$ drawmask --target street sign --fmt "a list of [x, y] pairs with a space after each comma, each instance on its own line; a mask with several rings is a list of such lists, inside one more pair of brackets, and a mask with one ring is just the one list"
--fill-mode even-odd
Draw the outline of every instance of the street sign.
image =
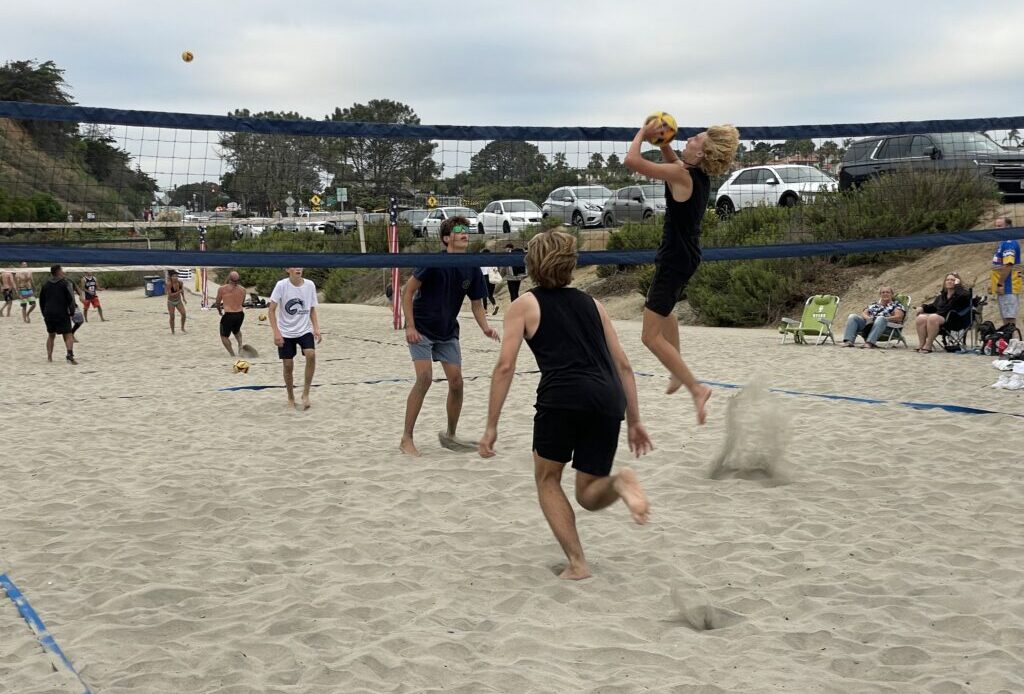
[[428, 208], [432, 208], [436, 207], [438, 202], [435, 196], [429, 196], [426, 202]]
[[338, 201], [343, 202], [348, 202], [348, 193], [347, 188], [340, 187], [336, 189], [336, 196]]
[[286, 205], [290, 207], [294, 205], [296, 201], [290, 194], [289, 195], [284, 201]]
[[321, 199], [318, 195], [314, 194], [309, 199], [310, 203], [314, 206], [316, 206], [320, 205], [321, 201]]
[[338, 202], [334, 196], [329, 196], [324, 200], [324, 204], [329, 207], [334, 205]]
[[292, 205], [288, 205], [286, 208], [286, 214], [290, 216], [294, 214], [294, 209]]

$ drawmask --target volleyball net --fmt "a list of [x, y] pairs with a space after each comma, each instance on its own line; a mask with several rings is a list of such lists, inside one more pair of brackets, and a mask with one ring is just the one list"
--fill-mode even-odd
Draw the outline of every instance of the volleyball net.
[[[621, 268], [652, 262], [665, 210], [665, 185], [636, 175], [623, 164], [635, 127], [531, 127], [422, 125], [404, 105], [381, 100], [316, 119], [290, 113], [198, 115], [0, 101], [0, 265], [18, 262], [157, 267], [318, 268], [386, 268], [397, 281], [397, 269], [418, 266], [488, 266], [496, 261], [479, 250], [521, 249], [536, 230], [556, 224], [567, 224], [579, 238], [581, 263]], [[714, 178], [702, 235], [706, 261], [847, 255], [1021, 238], [1023, 220], [1011, 220], [1010, 228], [992, 229], [1000, 206], [1024, 198], [1024, 159], [1019, 132], [1024, 116], [956, 120], [760, 127], [737, 124], [742, 139], [732, 172]], [[471, 220], [470, 254], [442, 255], [438, 232], [443, 219], [458, 214]], [[681, 126], [674, 148], [701, 128]], [[643, 157], [660, 160], [660, 150], [644, 144]]]

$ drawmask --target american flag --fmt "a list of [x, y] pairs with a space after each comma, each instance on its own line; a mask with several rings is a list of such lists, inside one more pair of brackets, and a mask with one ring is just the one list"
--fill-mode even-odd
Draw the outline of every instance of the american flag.
[[389, 197], [389, 214], [390, 212], [389, 223], [392, 226], [397, 226], [398, 222], [398, 197], [393, 195]]
[[[389, 199], [388, 249], [390, 253], [399, 253], [398, 214], [398, 197], [392, 194]], [[399, 268], [393, 267], [391, 271], [393, 326], [396, 330], [401, 329], [402, 325], [400, 290], [399, 283], [400, 277]]]

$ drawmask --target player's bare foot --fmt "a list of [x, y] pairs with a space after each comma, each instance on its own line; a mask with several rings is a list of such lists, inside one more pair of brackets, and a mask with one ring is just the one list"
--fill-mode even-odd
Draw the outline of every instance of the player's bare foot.
[[634, 471], [626, 466], [615, 477], [614, 488], [628, 508], [635, 522], [639, 524], [644, 524], [648, 521], [649, 513], [649, 503]]
[[296, 401], [292, 398], [288, 398], [288, 402], [287, 406], [290, 410], [294, 410], [296, 407]]
[[308, 395], [303, 395], [301, 399], [302, 405], [302, 409], [307, 410], [311, 408], [311, 404], [310, 399]]
[[682, 381], [681, 381], [674, 376], [670, 375], [669, 383], [666, 389], [665, 394], [672, 394], [679, 390], [682, 385]]
[[567, 580], [582, 580], [591, 577], [588, 566], [585, 562], [577, 564], [571, 564], [564, 569], [558, 576], [560, 579]]
[[453, 451], [462, 452], [475, 452], [478, 448], [478, 442], [473, 442], [467, 441], [445, 431], [440, 431], [438, 435], [439, 441], [442, 447]]
[[712, 394], [711, 388], [702, 384], [698, 384], [695, 390], [691, 393], [695, 407], [698, 425], [705, 424], [707, 416], [705, 406]]
[[421, 454], [415, 445], [412, 439], [403, 437], [400, 444], [400, 450], [405, 454], [414, 457], [421, 457]]

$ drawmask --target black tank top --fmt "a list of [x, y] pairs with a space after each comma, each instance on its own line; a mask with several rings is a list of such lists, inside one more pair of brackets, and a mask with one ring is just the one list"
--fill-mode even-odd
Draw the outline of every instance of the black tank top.
[[530, 290], [540, 305], [541, 320], [536, 333], [526, 340], [536, 359], [542, 375], [538, 386], [536, 408], [584, 411], [619, 419], [623, 419], [626, 403], [624, 390], [615, 367], [605, 338], [600, 315], [592, 297], [576, 289], [567, 287], [558, 289], [535, 288]]
[[706, 210], [710, 192], [710, 178], [700, 169], [695, 167], [688, 169], [693, 185], [690, 198], [683, 202], [675, 201], [667, 182], [665, 186], [666, 210], [663, 231], [663, 238], [656, 255], [656, 262], [668, 261], [670, 264], [674, 259], [687, 258], [696, 253], [698, 261], [700, 257], [700, 245], [701, 223]]

